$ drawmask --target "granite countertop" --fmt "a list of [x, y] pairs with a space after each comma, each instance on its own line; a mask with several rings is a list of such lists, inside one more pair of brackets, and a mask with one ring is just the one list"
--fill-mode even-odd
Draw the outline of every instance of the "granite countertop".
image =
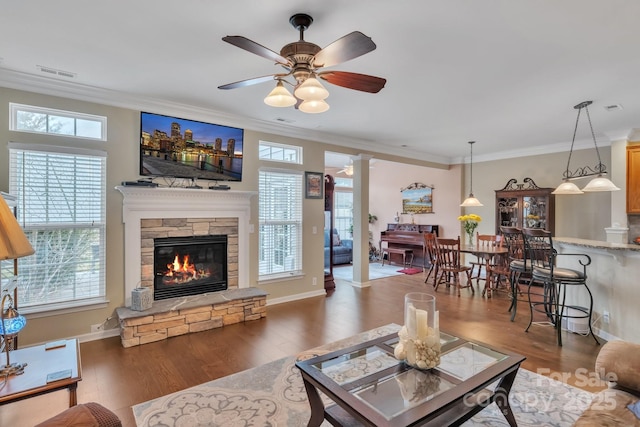
[[597, 249], [616, 250], [626, 250], [640, 252], [640, 245], [633, 244], [613, 243], [609, 242], [592, 240], [568, 237], [554, 237], [553, 240], [555, 243], [591, 248]]

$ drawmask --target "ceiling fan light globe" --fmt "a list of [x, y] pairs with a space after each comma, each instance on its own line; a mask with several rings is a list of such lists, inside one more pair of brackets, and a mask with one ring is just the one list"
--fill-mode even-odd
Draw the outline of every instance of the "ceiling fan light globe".
[[305, 101], [300, 104], [299, 109], [301, 111], [312, 114], [325, 112], [330, 108], [329, 104], [322, 100], [315, 100], [311, 101]]
[[324, 87], [315, 77], [309, 77], [300, 85], [295, 89], [295, 96], [300, 99], [304, 101], [320, 101], [325, 99], [329, 96], [329, 92]]
[[295, 105], [297, 101], [295, 97], [285, 88], [281, 81], [279, 81], [274, 89], [265, 97], [264, 102], [268, 105], [274, 107], [289, 107]]
[[554, 194], [566, 195], [573, 194], [583, 194], [583, 191], [578, 188], [577, 185], [569, 181], [564, 181], [551, 193]]
[[616, 191], [621, 190], [613, 182], [603, 176], [599, 175], [588, 183], [582, 190], [584, 192], [591, 192], [612, 191]]

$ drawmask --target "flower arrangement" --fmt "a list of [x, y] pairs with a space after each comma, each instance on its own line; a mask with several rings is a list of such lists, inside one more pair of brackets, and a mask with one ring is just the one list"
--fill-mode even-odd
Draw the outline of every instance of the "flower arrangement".
[[468, 237], [469, 244], [473, 244], [473, 235], [480, 222], [482, 219], [479, 215], [473, 214], [463, 215], [458, 217], [458, 220], [462, 222], [464, 230]]

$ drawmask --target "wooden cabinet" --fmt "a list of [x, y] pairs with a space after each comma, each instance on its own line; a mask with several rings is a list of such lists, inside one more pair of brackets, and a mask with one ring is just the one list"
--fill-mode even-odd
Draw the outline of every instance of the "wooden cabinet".
[[627, 213], [632, 214], [640, 214], [640, 144], [628, 146], [627, 147], [626, 178], [626, 203]]
[[521, 228], [539, 228], [549, 230], [553, 235], [555, 223], [555, 195], [551, 194], [554, 188], [539, 188], [531, 178], [525, 178], [524, 183], [520, 184], [514, 179], [509, 180], [503, 189], [496, 190], [496, 235], [500, 230], [500, 226], [511, 226]]

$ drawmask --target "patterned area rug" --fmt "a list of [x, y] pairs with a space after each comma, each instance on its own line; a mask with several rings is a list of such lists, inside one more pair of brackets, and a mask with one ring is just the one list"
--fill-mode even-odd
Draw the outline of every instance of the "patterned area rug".
[[[140, 404], [132, 407], [138, 427], [173, 427], [228, 426], [237, 427], [262, 426], [274, 427], [278, 426], [297, 427], [306, 425], [310, 415], [310, 411], [301, 377], [295, 365], [296, 357], [292, 356]], [[520, 427], [554, 426], [558, 427], [571, 426], [591, 401], [593, 394], [520, 368], [510, 395], [510, 402]], [[363, 341], [396, 332], [400, 326], [391, 324], [304, 352], [297, 358], [306, 358], [347, 347]], [[467, 422], [463, 426], [508, 426], [507, 421], [493, 403]], [[322, 426], [331, 426], [325, 421]]]

